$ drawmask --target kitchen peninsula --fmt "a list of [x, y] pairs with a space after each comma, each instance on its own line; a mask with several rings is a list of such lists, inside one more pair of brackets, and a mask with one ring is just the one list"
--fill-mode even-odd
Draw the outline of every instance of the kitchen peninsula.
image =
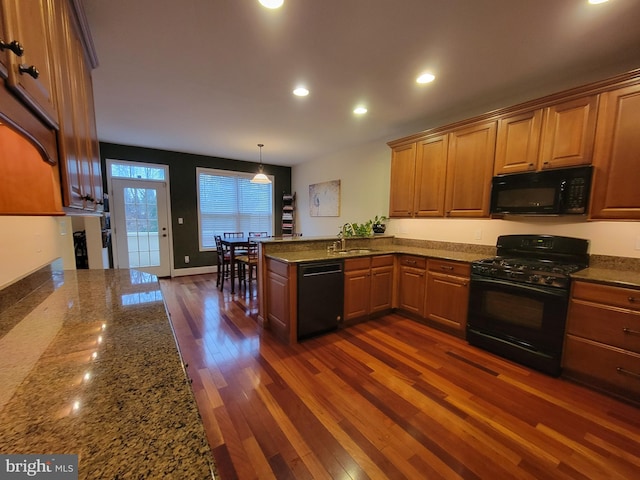
[[[401, 239], [388, 235], [376, 235], [372, 237], [359, 237], [347, 238], [344, 251], [333, 252], [326, 248], [336, 241], [336, 237], [303, 237], [292, 239], [267, 239], [260, 242], [259, 259], [259, 321], [285, 343], [295, 343], [297, 339], [298, 265], [307, 262], [318, 262], [330, 260], [348, 262], [356, 259], [388, 257], [392, 271], [387, 294], [391, 297], [389, 308], [382, 313], [403, 304], [403, 295], [411, 295], [413, 290], [405, 283], [402, 289], [398, 287], [404, 278], [410, 283], [414, 274], [426, 281], [426, 258], [450, 262], [445, 267], [449, 269], [494, 254], [496, 249], [487, 246]], [[424, 262], [423, 272], [416, 263]], [[423, 313], [420, 305], [417, 317]]]
[[159, 285], [155, 276], [132, 270], [89, 270], [63, 271], [47, 266], [22, 281], [0, 291], [0, 355], [2, 359], [0, 373], [3, 390], [0, 394], [0, 452], [6, 454], [78, 454], [80, 479], [113, 478], [160, 478], [201, 479], [214, 478], [215, 467], [200, 418], [165, 309]]

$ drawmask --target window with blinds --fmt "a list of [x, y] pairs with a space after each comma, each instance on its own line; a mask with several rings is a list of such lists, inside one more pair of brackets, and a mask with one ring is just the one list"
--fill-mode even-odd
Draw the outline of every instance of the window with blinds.
[[200, 250], [211, 250], [216, 248], [214, 236], [218, 235], [223, 236], [223, 232], [244, 232], [246, 237], [249, 231], [265, 231], [272, 236], [273, 228], [273, 209], [274, 201], [272, 184], [255, 184], [250, 182], [253, 175], [247, 173], [197, 168], [199, 230]]

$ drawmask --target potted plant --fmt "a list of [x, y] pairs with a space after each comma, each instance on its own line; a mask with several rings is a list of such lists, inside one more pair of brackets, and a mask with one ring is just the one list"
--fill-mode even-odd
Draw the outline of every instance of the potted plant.
[[387, 217], [383, 215], [381, 216], [376, 215], [372, 222], [372, 226], [373, 232], [377, 234], [381, 234], [385, 232], [386, 228], [386, 224], [384, 223], [387, 219]]

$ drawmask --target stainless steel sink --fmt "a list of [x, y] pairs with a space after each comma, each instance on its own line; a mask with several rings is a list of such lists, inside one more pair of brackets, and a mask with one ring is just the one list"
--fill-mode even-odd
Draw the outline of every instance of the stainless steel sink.
[[351, 249], [344, 251], [340, 251], [336, 253], [343, 254], [364, 254], [373, 252], [375, 250], [363, 248], [357, 248], [355, 249]]

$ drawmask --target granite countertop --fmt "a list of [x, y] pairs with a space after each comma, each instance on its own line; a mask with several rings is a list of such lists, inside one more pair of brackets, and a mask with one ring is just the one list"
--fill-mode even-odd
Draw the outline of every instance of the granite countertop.
[[621, 287], [640, 288], [640, 271], [636, 270], [621, 270], [609, 268], [593, 267], [589, 267], [589, 268], [582, 270], [571, 275], [572, 279], [590, 282], [606, 284]]
[[381, 247], [375, 247], [368, 251], [364, 251], [367, 247], [360, 248], [356, 247], [345, 253], [331, 253], [324, 249], [281, 251], [271, 253], [267, 252], [265, 256], [272, 259], [288, 263], [296, 263], [350, 258], [366, 256], [371, 256], [389, 254], [407, 254], [455, 261], [470, 262], [487, 257], [487, 254], [440, 249], [434, 249], [418, 247], [399, 245], [394, 244]]
[[81, 479], [153, 478], [176, 479], [215, 479], [215, 468], [202, 424], [165, 309], [158, 281], [155, 276], [132, 270], [79, 270], [60, 272], [24, 298], [0, 312], [0, 383], [3, 387], [0, 396], [0, 452], [4, 454], [78, 454], [78, 472]]

